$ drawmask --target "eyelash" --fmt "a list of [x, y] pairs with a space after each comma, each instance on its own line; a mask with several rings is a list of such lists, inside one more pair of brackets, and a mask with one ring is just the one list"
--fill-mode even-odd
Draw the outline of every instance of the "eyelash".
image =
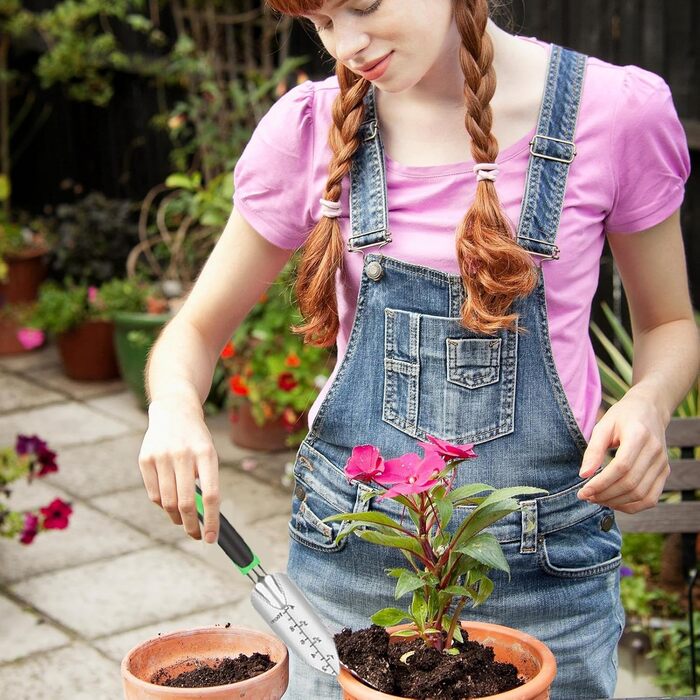
[[[383, 1], [384, 0], [376, 0], [374, 3], [364, 10], [357, 10], [357, 13], [362, 16], [366, 16], [371, 14], [378, 10]], [[327, 25], [322, 27], [315, 27], [317, 32], [322, 31], [330, 27], [331, 23]]]

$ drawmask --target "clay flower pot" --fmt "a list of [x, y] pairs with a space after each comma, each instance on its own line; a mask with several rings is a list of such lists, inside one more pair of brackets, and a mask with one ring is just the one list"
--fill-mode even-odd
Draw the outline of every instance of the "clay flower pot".
[[114, 325], [112, 321], [98, 320], [89, 320], [66, 332], [58, 334], [56, 338], [56, 342], [63, 365], [65, 374], [71, 379], [82, 381], [104, 381], [114, 379], [120, 375], [113, 343]]
[[[150, 700], [172, 698], [183, 700], [202, 698], [222, 700], [280, 700], [288, 685], [288, 654], [286, 646], [276, 637], [271, 634], [240, 627], [206, 627], [175, 632], [150, 639], [133, 648], [124, 658], [121, 665], [121, 675], [126, 700]], [[201, 661], [225, 657], [235, 657], [242, 653], [248, 655], [256, 652], [268, 654], [276, 666], [257, 676], [241, 682], [205, 688], [177, 688], [152, 684], [150, 680], [156, 672], [163, 668], [168, 669], [171, 678], [197, 667], [194, 660]]]
[[[249, 406], [244, 403], [241, 407], [229, 410], [230, 432], [231, 440], [236, 446], [251, 450], [266, 451], [282, 451], [291, 449], [286, 442], [290, 434], [290, 430], [281, 417], [274, 421], [268, 422], [261, 426], [256, 423]], [[304, 411], [297, 420], [295, 430], [300, 429], [306, 425], [308, 420], [308, 414]]]
[[[519, 676], [526, 680], [524, 685], [506, 692], [488, 696], [489, 700], [547, 700], [550, 696], [549, 689], [556, 674], [556, 662], [552, 653], [546, 645], [530, 635], [515, 629], [490, 623], [461, 621], [461, 627], [468, 633], [469, 639], [494, 648], [496, 661], [512, 663], [518, 670]], [[379, 700], [399, 697], [375, 690], [363, 684], [341, 667], [338, 679], [343, 691], [345, 700]], [[386, 628], [390, 632], [411, 628], [412, 624], [405, 624]]]

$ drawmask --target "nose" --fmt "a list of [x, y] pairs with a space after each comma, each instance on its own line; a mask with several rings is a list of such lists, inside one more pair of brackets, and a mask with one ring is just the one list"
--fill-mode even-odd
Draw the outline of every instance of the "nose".
[[335, 40], [336, 58], [346, 65], [358, 56], [358, 54], [366, 49], [370, 42], [370, 38], [367, 33], [359, 31], [356, 26], [348, 25], [343, 26], [338, 23], [335, 28]]

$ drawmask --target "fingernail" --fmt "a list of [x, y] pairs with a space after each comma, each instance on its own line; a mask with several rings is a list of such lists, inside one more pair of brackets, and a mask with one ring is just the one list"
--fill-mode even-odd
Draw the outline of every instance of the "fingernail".
[[587, 499], [588, 498], [592, 495], [593, 491], [590, 489], [581, 489], [578, 493], [579, 498], [583, 499]]
[[216, 541], [216, 536], [214, 532], [207, 532], [205, 536], [205, 540], [207, 543], [212, 544]]

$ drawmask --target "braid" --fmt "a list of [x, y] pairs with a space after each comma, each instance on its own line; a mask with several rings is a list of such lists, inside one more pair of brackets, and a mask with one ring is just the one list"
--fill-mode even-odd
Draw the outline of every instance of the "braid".
[[[515, 242], [511, 224], [502, 210], [494, 183], [488, 180], [477, 182], [474, 202], [457, 229], [456, 243], [458, 263], [467, 294], [461, 312], [463, 325], [485, 334], [492, 334], [503, 328], [512, 328], [518, 316], [508, 312], [515, 298], [530, 293], [536, 285], [537, 277], [530, 256]], [[455, 0], [456, 24], [462, 39], [459, 58], [465, 78], [464, 95], [466, 108], [465, 127], [471, 139], [471, 152], [475, 162], [495, 162], [498, 152], [498, 144], [492, 132], [492, 112], [490, 103], [496, 88], [492, 41], [485, 31], [489, 13], [487, 0]]]
[[[338, 220], [334, 218], [322, 217], [312, 230], [305, 244], [297, 273], [296, 294], [304, 321], [298, 326], [293, 327], [293, 331], [304, 335], [305, 342], [320, 346], [332, 345], [336, 338], [339, 326], [335, 285], [335, 272], [342, 267], [344, 244]], [[340, 200], [343, 178], [349, 173], [353, 157], [360, 144], [358, 133], [364, 114], [364, 98], [371, 84], [337, 62], [336, 69], [340, 91], [332, 106], [332, 124], [329, 135], [329, 143], [333, 153], [329, 168], [329, 175], [322, 198], [335, 202]]]

